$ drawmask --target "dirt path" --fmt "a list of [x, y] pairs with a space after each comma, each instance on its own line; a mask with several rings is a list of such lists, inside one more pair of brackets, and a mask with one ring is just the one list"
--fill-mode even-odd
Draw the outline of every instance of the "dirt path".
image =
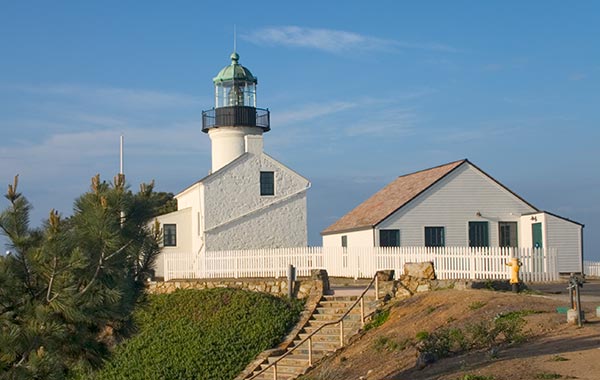
[[[584, 302], [584, 310], [589, 321], [582, 329], [566, 324], [566, 315], [555, 312], [557, 307], [566, 305], [564, 301], [544, 296], [527, 295], [478, 290], [459, 291], [445, 290], [421, 294], [397, 303], [391, 310], [389, 319], [381, 326], [371, 330], [358, 337], [353, 344], [326, 359], [304, 378], [312, 380], [385, 379], [410, 380], [438, 379], [445, 380], [479, 379], [492, 380], [528, 380], [562, 378], [600, 380], [600, 321], [595, 315], [596, 302]], [[480, 321], [491, 320], [498, 315], [527, 310], [525, 330], [528, 336], [527, 342], [512, 346], [502, 346], [492, 357], [487, 350], [474, 351], [440, 360], [421, 370], [415, 368], [417, 352], [415, 346], [417, 333], [425, 331], [431, 332], [441, 327], [450, 328], [465, 328]]]

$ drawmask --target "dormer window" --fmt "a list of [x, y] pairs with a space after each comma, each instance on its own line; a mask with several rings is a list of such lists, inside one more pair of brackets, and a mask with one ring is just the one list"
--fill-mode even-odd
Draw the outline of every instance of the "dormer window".
[[260, 171], [260, 196], [273, 196], [275, 192], [274, 185], [275, 187], [274, 180], [274, 172], [270, 171]]

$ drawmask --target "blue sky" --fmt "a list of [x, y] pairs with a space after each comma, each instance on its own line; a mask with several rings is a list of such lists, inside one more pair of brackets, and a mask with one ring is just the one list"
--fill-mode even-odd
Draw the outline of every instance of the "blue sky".
[[600, 175], [599, 133], [600, 45], [599, 2], [518, 1], [478, 2], [311, 2], [227, 2], [43, 1], [2, 3], [0, 14], [0, 177], [7, 185], [15, 174], [20, 173], [20, 190], [34, 203], [33, 223], [38, 225], [52, 207], [69, 216], [73, 199], [87, 189], [91, 177], [97, 173], [109, 180], [118, 170], [118, 135], [125, 134], [127, 179], [135, 189], [140, 182], [155, 179], [159, 190], [175, 193], [207, 174], [210, 167], [209, 138], [201, 132], [201, 111], [214, 106], [212, 78], [228, 62], [233, 46], [233, 25], [237, 26], [239, 60], [259, 78], [258, 104], [271, 110], [273, 128], [265, 137], [265, 151], [313, 181], [309, 196], [309, 243], [320, 244], [320, 231], [397, 176], [466, 157], [534, 205], [585, 224], [585, 256], [600, 261]]

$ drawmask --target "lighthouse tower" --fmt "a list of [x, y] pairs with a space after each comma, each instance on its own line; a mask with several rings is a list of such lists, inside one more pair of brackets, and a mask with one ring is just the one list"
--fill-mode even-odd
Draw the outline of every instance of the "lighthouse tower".
[[245, 67], [239, 64], [239, 55], [235, 52], [230, 56], [231, 64], [223, 68], [213, 80], [215, 87], [215, 108], [203, 112], [203, 126], [202, 131], [208, 134], [211, 140], [211, 151], [212, 167], [211, 172], [215, 172], [246, 152], [257, 153], [262, 153], [262, 134], [270, 130], [270, 117], [268, 109], [261, 109], [256, 107], [256, 92], [257, 78]]

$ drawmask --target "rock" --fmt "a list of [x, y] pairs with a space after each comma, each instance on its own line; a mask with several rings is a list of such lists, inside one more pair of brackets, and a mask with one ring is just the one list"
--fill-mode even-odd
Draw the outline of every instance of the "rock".
[[311, 279], [321, 281], [323, 285], [323, 291], [326, 295], [330, 293], [330, 284], [328, 274], [326, 270], [322, 269], [316, 269], [311, 271]]
[[417, 369], [421, 370], [425, 368], [427, 366], [434, 363], [435, 361], [435, 357], [432, 353], [428, 352], [421, 352], [418, 356], [415, 365]]
[[403, 287], [399, 287], [396, 292], [395, 296], [398, 298], [404, 298], [411, 297], [412, 295], [412, 293], [407, 289]]
[[378, 282], [379, 281], [393, 281], [394, 279], [395, 271], [393, 270], [380, 270], [379, 272], [378, 270], [376, 274]]
[[424, 262], [420, 263], [406, 263], [404, 266], [404, 275], [421, 279], [433, 280], [436, 279], [433, 262]]

